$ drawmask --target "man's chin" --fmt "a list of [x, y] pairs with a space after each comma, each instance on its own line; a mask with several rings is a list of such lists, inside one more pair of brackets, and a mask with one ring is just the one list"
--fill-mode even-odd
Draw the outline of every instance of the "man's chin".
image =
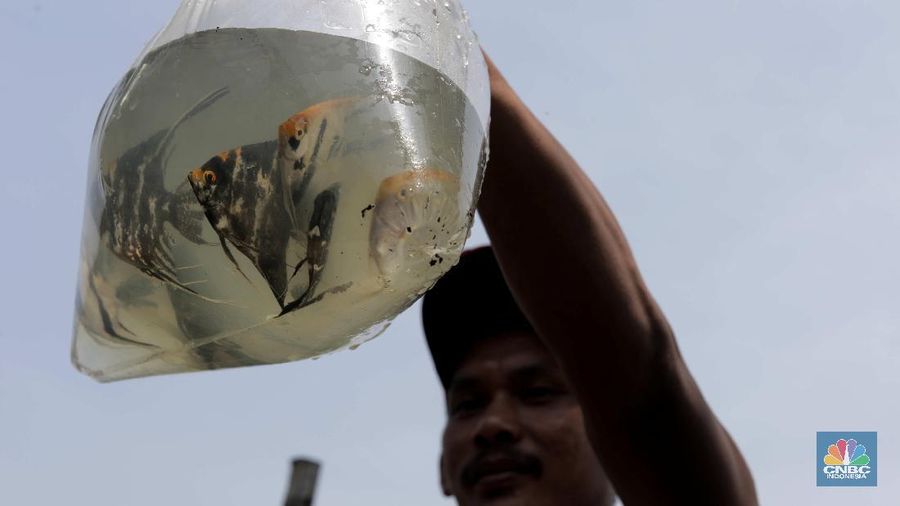
[[476, 499], [476, 504], [488, 504], [494, 506], [499, 506], [509, 504], [522, 504], [522, 500], [528, 496], [527, 491], [536, 481], [535, 476], [512, 472], [503, 472], [486, 476], [477, 482], [473, 488], [473, 494]]

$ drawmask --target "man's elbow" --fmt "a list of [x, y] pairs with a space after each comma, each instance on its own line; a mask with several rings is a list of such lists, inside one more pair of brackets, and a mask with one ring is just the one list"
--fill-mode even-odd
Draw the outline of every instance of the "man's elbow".
[[[617, 437], [621, 438], [614, 452], [629, 452], [633, 468], [624, 473], [609, 470], [615, 484], [626, 504], [675, 504], [754, 505], [758, 503], [752, 476], [739, 450], [707, 404], [680, 358], [669, 356], [656, 365], [642, 392], [637, 393], [618, 418], [618, 435], [607, 432], [589, 435], [599, 455], [610, 452], [611, 446], [601, 442]], [[629, 489], [634, 500], [628, 501]]]

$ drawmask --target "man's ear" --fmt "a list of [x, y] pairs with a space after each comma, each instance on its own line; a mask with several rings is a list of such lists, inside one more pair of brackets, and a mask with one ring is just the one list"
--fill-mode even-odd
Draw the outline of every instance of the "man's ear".
[[439, 459], [439, 469], [440, 479], [442, 490], [445, 496], [449, 497], [453, 495], [450, 484], [451, 483], [448, 471], [447, 471], [444, 458], [443, 453], [442, 453]]

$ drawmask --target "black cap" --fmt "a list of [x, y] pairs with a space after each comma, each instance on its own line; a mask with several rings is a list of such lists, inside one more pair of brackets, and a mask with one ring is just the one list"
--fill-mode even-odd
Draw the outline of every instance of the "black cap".
[[533, 328], [516, 303], [506, 283], [491, 247], [485, 246], [463, 252], [459, 262], [426, 293], [423, 299], [422, 316], [426, 339], [441, 383], [446, 390], [454, 374], [473, 346], [479, 341], [498, 334], [511, 331], [533, 332]]

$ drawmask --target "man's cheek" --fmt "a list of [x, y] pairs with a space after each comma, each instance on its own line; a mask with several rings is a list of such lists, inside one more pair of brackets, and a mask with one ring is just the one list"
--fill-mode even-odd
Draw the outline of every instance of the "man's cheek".
[[537, 430], [548, 432], [571, 432], [580, 430], [583, 431], [584, 424], [580, 409], [571, 407], [570, 405], [562, 403], [552, 405], [540, 406], [531, 408], [524, 414], [523, 419], [530, 421], [529, 425]]
[[570, 453], [579, 449], [583, 446], [590, 446], [584, 428], [583, 420], [578, 416], [572, 416], [568, 413], [555, 413], [536, 419], [531, 432], [544, 448], [550, 448], [550, 454], [563, 453]]
[[450, 478], [455, 482], [459, 479], [460, 470], [465, 459], [465, 452], [461, 447], [461, 446], [452, 442], [445, 442], [443, 449], [443, 465]]

